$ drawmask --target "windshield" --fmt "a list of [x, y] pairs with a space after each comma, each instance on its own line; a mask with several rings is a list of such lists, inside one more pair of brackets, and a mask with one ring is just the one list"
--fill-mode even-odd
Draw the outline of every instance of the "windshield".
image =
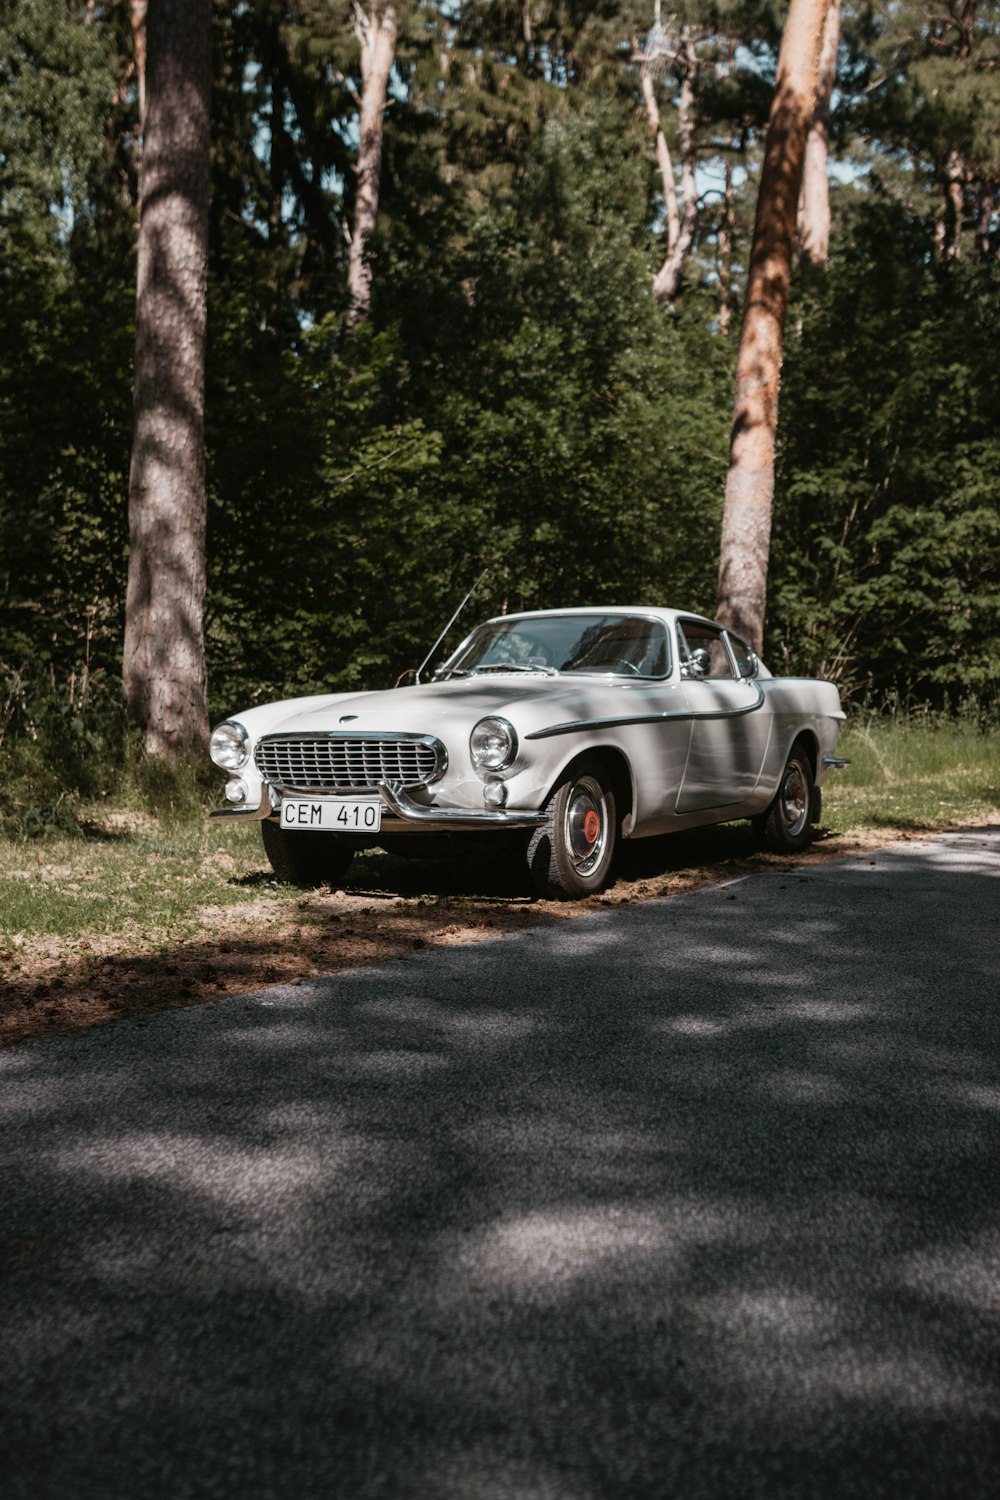
[[493, 672], [521, 672], [548, 675], [572, 672], [660, 679], [668, 674], [670, 666], [665, 626], [657, 620], [611, 614], [516, 618], [496, 621], [478, 628], [464, 645], [435, 674], [436, 678]]

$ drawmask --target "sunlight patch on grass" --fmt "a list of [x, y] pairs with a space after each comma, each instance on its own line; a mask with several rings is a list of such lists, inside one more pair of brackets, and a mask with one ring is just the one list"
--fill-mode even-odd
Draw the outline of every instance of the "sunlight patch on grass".
[[[63, 945], [89, 939], [147, 950], [187, 941], [219, 924], [211, 913], [244, 906], [248, 912], [263, 896], [292, 918], [303, 894], [277, 882], [264, 856], [258, 827], [207, 821], [200, 806], [172, 804], [157, 815], [127, 799], [83, 809], [77, 838], [54, 832], [37, 839], [0, 839], [0, 958], [21, 946], [48, 940]], [[852, 764], [827, 778], [819, 837], [822, 847], [833, 854], [839, 837], [876, 830], [882, 837], [1000, 820], [1000, 737], [964, 721], [861, 718], [847, 724], [837, 748]], [[622, 867], [638, 860], [638, 868], [596, 901], [607, 905], [690, 887], [692, 879], [724, 879], [730, 866], [741, 871], [768, 868], [775, 858], [755, 854], [746, 823], [678, 835], [644, 851], [641, 842], [623, 852]], [[481, 876], [462, 868], [444, 890], [435, 890], [440, 871], [424, 885], [419, 862], [399, 862], [382, 855], [361, 855], [348, 882], [354, 898], [368, 896], [387, 918], [389, 899], [456, 915], [479, 904], [499, 911], [505, 897], [475, 884]], [[367, 902], [358, 913], [372, 917]]]
[[261, 869], [262, 853], [256, 829], [219, 830], [216, 825], [183, 824], [151, 835], [142, 824], [133, 829], [112, 824], [110, 833], [103, 825], [91, 824], [91, 832], [84, 839], [55, 836], [39, 840], [0, 841], [0, 945], [10, 945], [16, 936], [43, 935], [65, 937], [161, 931], [174, 938], [196, 922], [198, 909], [207, 903], [232, 904], [255, 899], [260, 894], [253, 884], [239, 884]]
[[908, 719], [870, 719], [848, 724], [838, 740], [837, 753], [851, 759], [848, 769], [830, 774], [825, 787], [824, 824], [835, 833], [864, 826], [899, 830], [930, 829], [955, 822], [995, 821], [1000, 813], [1000, 736], [971, 722], [927, 718]]

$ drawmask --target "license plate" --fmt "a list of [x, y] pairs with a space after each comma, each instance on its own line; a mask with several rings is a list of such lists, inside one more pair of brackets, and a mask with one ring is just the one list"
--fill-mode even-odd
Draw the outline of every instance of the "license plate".
[[280, 826], [290, 830], [328, 831], [346, 833], [375, 833], [381, 828], [381, 802], [325, 799], [309, 800], [282, 800], [280, 812]]

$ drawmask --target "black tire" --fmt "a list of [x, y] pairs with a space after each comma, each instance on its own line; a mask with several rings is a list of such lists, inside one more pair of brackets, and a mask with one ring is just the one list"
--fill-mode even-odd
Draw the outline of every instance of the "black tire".
[[528, 866], [536, 888], [541, 895], [558, 900], [579, 899], [602, 889], [608, 881], [614, 856], [618, 831], [614, 793], [607, 773], [599, 758], [589, 757], [577, 764], [557, 786], [546, 807], [547, 821], [532, 833], [527, 850]]
[[796, 742], [789, 755], [774, 798], [765, 812], [752, 820], [758, 843], [765, 850], [785, 854], [799, 853], [811, 843], [815, 792], [812, 765], [808, 754], [801, 742]]
[[340, 884], [353, 858], [354, 846], [334, 834], [303, 831], [290, 832], [266, 819], [261, 824], [264, 849], [273, 870], [280, 880], [288, 884], [305, 887]]

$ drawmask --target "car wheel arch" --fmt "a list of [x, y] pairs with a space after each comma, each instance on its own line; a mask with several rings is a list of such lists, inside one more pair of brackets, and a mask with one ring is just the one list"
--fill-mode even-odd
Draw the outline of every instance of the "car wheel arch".
[[524, 849], [534, 886], [543, 899], [578, 900], [604, 889], [610, 877], [619, 835], [620, 823], [609, 764], [605, 756], [592, 749], [568, 759], [552, 789], [545, 810], [546, 822], [532, 830]]
[[797, 745], [801, 745], [810, 763], [812, 778], [812, 785], [810, 793], [810, 801], [809, 822], [811, 826], [819, 825], [822, 815], [822, 789], [819, 784], [820, 744], [814, 731], [810, 729], [802, 729], [791, 745], [789, 755]]
[[594, 745], [581, 750], [566, 760], [552, 779], [543, 801], [543, 806], [564, 779], [573, 774], [578, 765], [595, 758], [601, 761], [609, 777], [614, 794], [619, 825], [627, 826], [636, 805], [634, 775], [630, 761], [624, 752], [616, 746]]
[[817, 775], [819, 763], [820, 748], [818, 739], [813, 729], [809, 727], [799, 727], [789, 741], [783, 758], [782, 765], [786, 763], [788, 758], [797, 746], [801, 746], [809, 760], [814, 781]]
[[792, 740], [786, 755], [782, 772], [770, 803], [750, 819], [758, 847], [768, 852], [786, 855], [803, 852], [812, 840], [812, 829], [819, 821], [821, 802], [815, 782], [815, 767], [818, 756], [818, 747], [809, 732], [799, 732]]

